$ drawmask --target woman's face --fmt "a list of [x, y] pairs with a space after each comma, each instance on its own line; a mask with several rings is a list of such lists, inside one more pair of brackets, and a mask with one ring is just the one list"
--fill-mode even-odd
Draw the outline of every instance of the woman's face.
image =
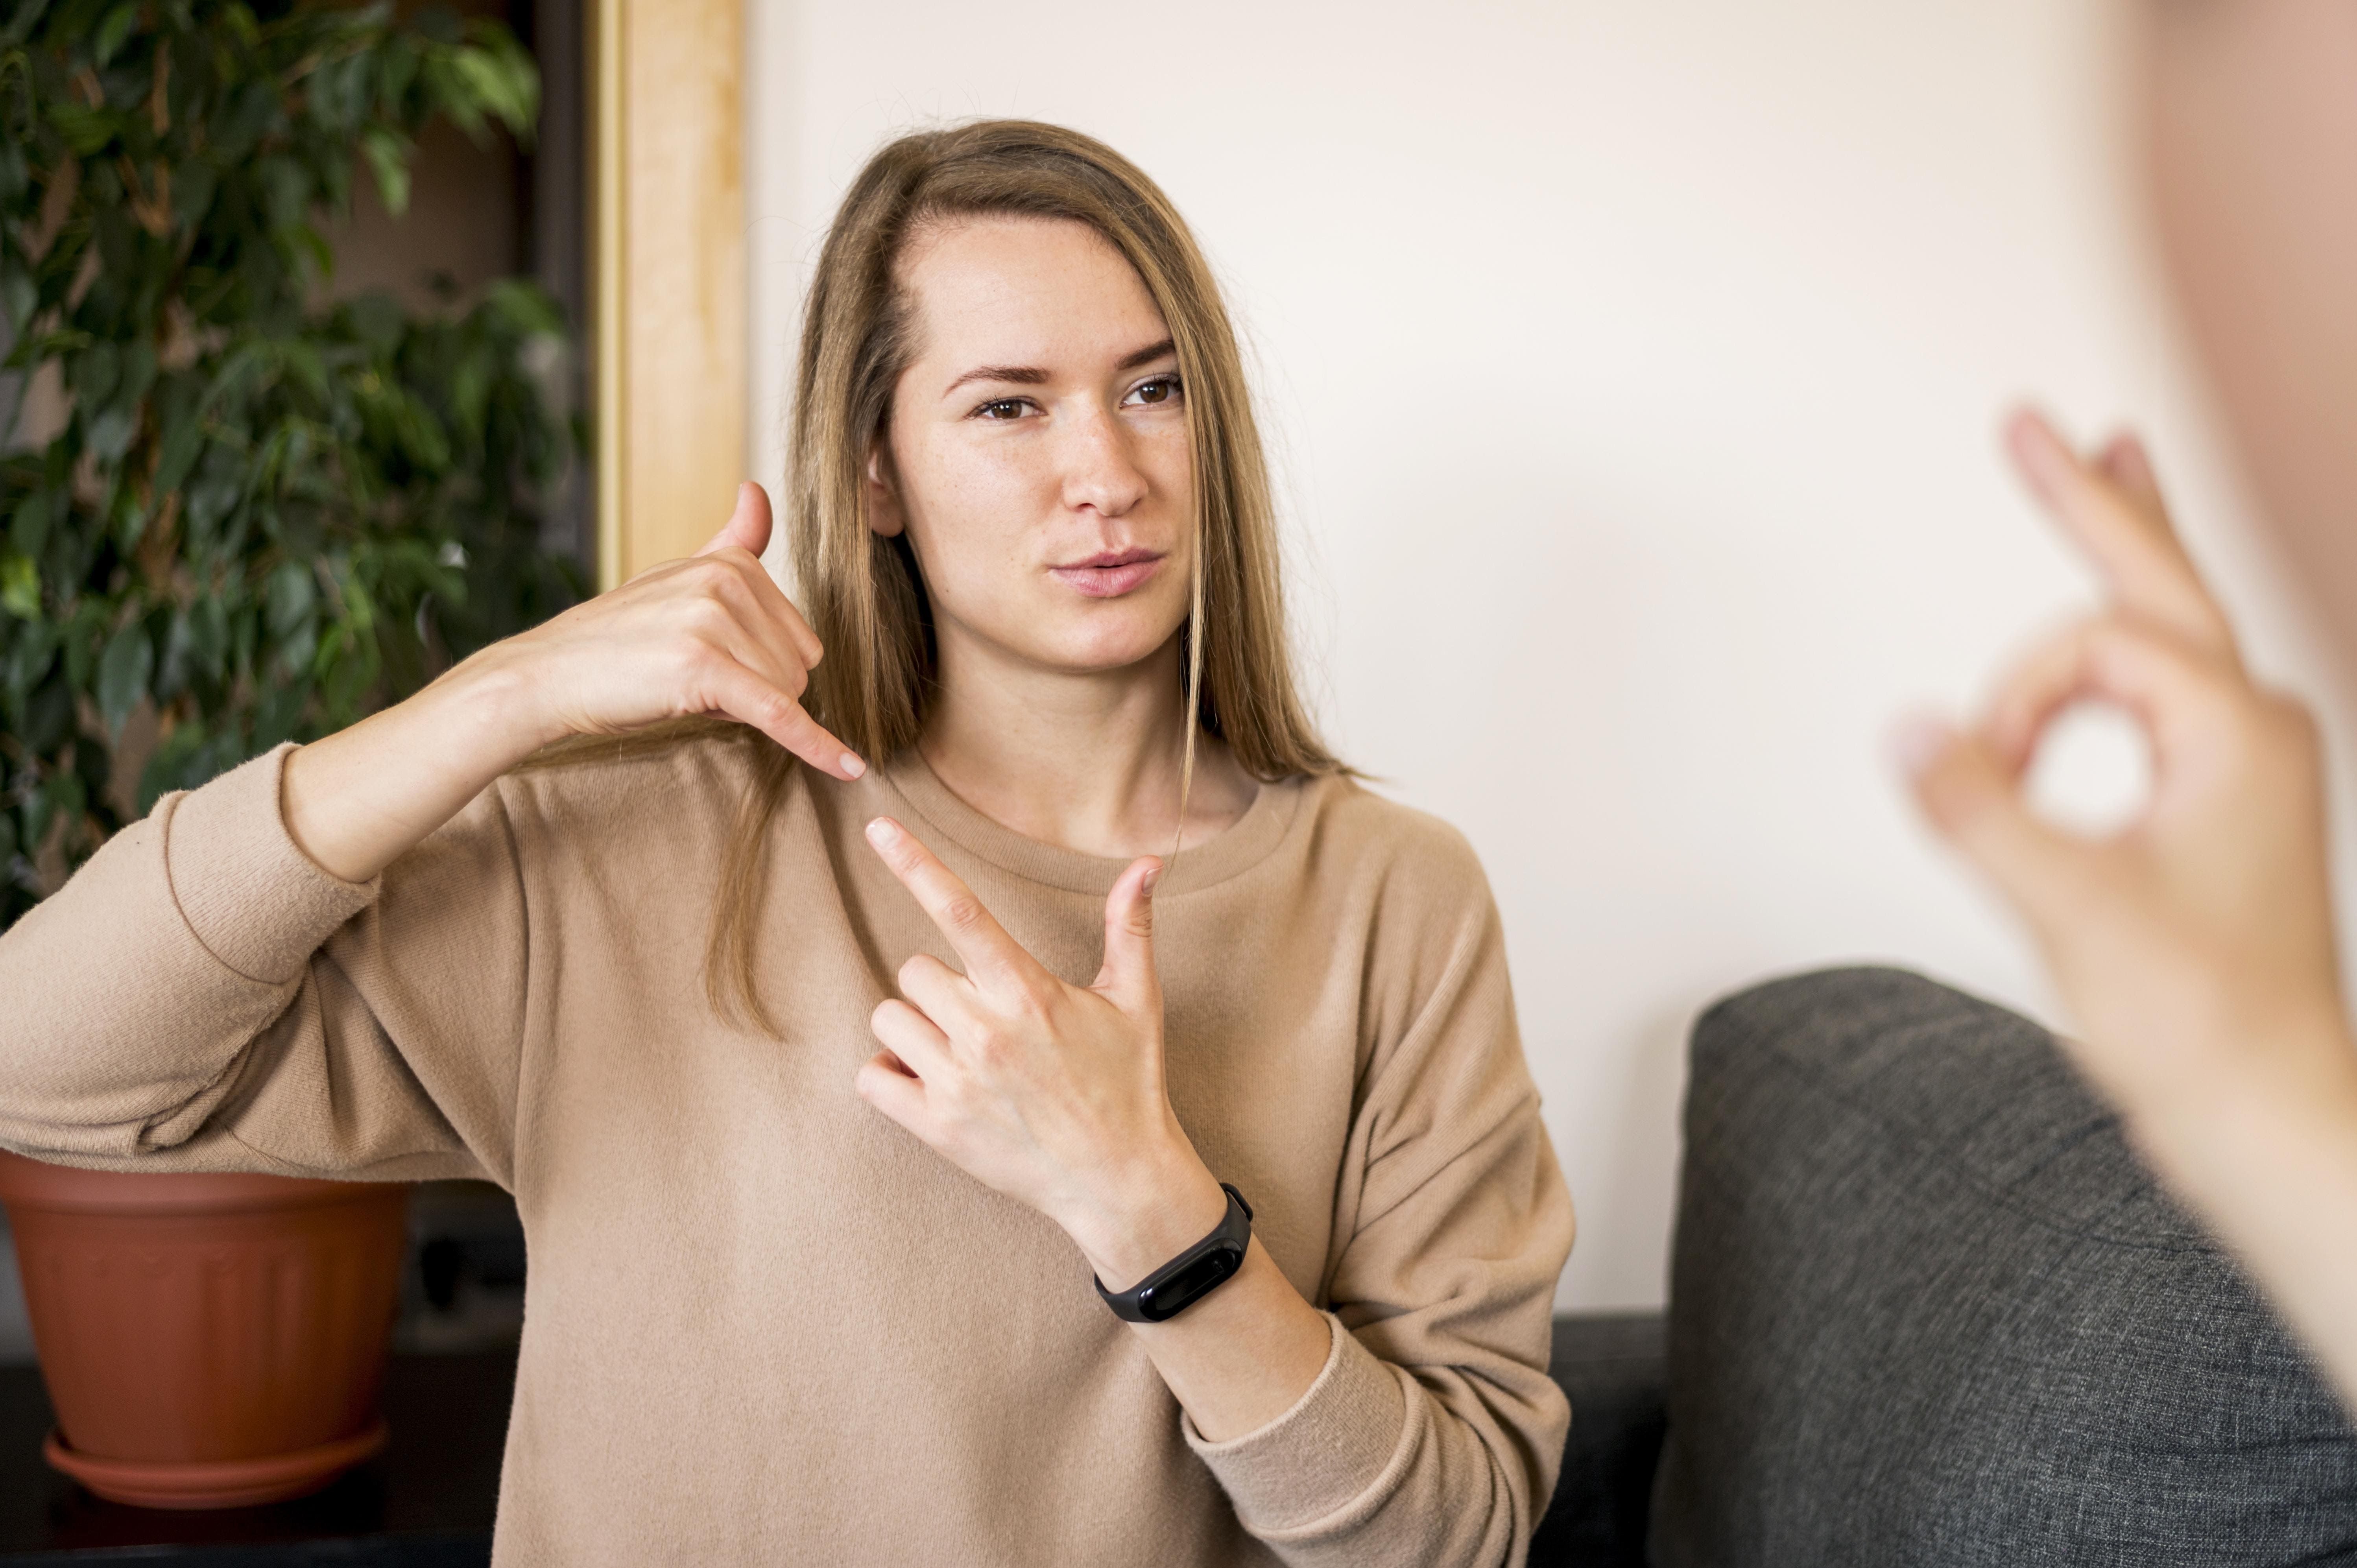
[[1192, 548], [1190, 436], [1168, 328], [1133, 268], [1091, 228], [1070, 221], [994, 218], [945, 223], [918, 235], [900, 259], [899, 279], [914, 301], [917, 356], [896, 385], [888, 459], [870, 462], [870, 525], [886, 536], [906, 532], [925, 580], [946, 664], [960, 660], [959, 643], [1041, 669], [1089, 673], [1133, 666], [1168, 644], [1186, 616]]

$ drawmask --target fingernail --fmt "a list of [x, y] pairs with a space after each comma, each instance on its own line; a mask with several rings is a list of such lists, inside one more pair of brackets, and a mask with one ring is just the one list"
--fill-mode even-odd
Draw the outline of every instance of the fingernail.
[[1150, 898], [1154, 894], [1156, 887], [1163, 874], [1163, 868], [1157, 865], [1146, 874], [1141, 884], [1141, 892], [1144, 897]]
[[1910, 778], [1920, 777], [1954, 743], [1955, 733], [1947, 721], [1933, 713], [1919, 712], [1905, 715], [1891, 727], [1889, 737], [1889, 752], [1900, 769]]
[[850, 778], [856, 779], [863, 776], [866, 770], [866, 764], [856, 754], [846, 751], [842, 756], [840, 765], [843, 771]]
[[866, 826], [866, 832], [871, 843], [880, 846], [889, 843], [896, 835], [896, 826], [888, 819], [879, 817], [871, 821]]

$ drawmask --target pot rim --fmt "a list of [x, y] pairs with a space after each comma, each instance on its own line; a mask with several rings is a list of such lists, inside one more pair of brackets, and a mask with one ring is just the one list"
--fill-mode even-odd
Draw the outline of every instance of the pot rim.
[[126, 1460], [83, 1453], [66, 1442], [62, 1430], [53, 1428], [42, 1444], [45, 1462], [102, 1496], [140, 1507], [202, 1509], [252, 1505], [305, 1495], [385, 1448], [390, 1430], [381, 1412], [356, 1433], [301, 1450], [236, 1460]]
[[279, 1210], [393, 1199], [404, 1194], [412, 1181], [350, 1181], [253, 1173], [160, 1173], [99, 1170], [54, 1165], [0, 1149], [0, 1203], [29, 1212], [141, 1215]]

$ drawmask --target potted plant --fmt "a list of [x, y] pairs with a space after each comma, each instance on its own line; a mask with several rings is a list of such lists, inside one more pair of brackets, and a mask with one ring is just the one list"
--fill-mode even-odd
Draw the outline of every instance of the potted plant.
[[[415, 135], [434, 117], [528, 135], [539, 87], [532, 60], [499, 24], [428, 13], [224, 0], [18, 0], [0, 24], [0, 302], [23, 394], [0, 411], [0, 929], [7, 926], [162, 791], [193, 786], [285, 740], [316, 737], [418, 687], [446, 662], [570, 602], [577, 575], [539, 542], [542, 507], [573, 439], [543, 378], [564, 328], [554, 303], [527, 283], [500, 282], [466, 307], [417, 315], [384, 295], [333, 300], [322, 218], [348, 209], [355, 177], [371, 177], [389, 210], [404, 209]], [[366, 1452], [400, 1261], [399, 1190], [262, 1177], [70, 1173], [10, 1156], [0, 1176], [16, 1224], [38, 1347], [61, 1421], [51, 1456], [103, 1493], [177, 1506], [257, 1501], [317, 1486]], [[238, 1270], [277, 1270], [275, 1316], [242, 1310]], [[27, 431], [20, 416], [47, 401], [53, 428]]]

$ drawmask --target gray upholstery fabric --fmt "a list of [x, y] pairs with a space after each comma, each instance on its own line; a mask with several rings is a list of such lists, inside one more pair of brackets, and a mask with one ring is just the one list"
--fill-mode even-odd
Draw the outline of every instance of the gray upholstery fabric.
[[1857, 969], [1781, 980], [1721, 1002], [1695, 1027], [1672, 1291], [1668, 1435], [1657, 1480], [1651, 1550], [1660, 1566], [1910, 1563], [2005, 1568], [2357, 1563], [2357, 1434], [2249, 1286], [2158, 1189], [2041, 1030], [2011, 1014], [1900, 971]]
[[1643, 1568], [1652, 1482], [1663, 1436], [1666, 1378], [1665, 1318], [1658, 1313], [1565, 1315], [1555, 1318], [1550, 1373], [1570, 1400], [1572, 1418], [1557, 1487], [1530, 1545], [1528, 1568]]

